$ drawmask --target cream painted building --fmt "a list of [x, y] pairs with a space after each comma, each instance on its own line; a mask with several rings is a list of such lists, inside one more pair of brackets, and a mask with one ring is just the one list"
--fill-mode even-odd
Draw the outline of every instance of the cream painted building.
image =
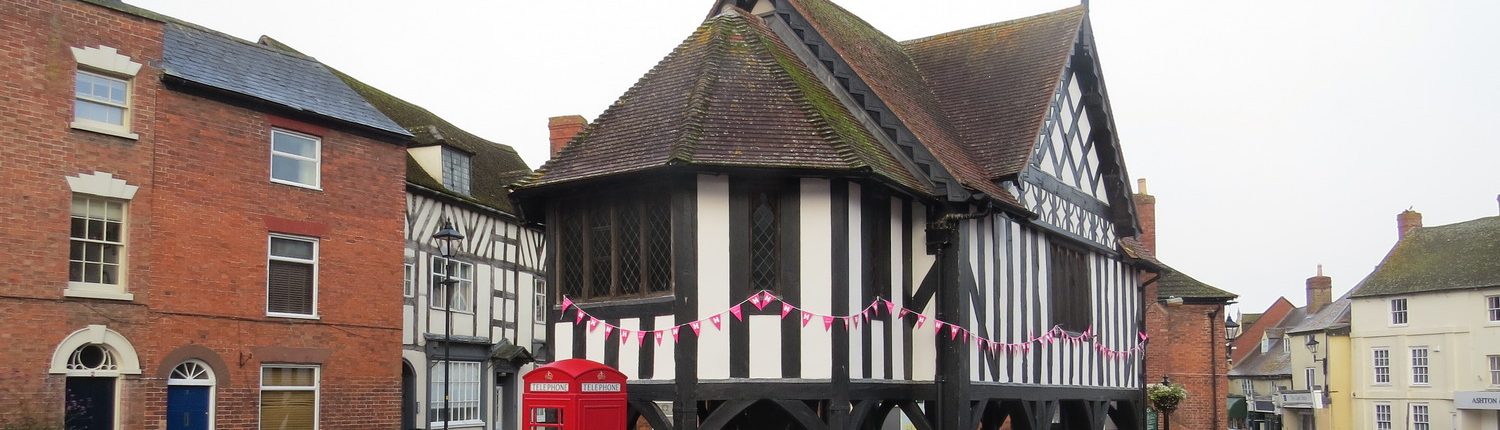
[[[1345, 297], [1321, 308], [1302, 323], [1287, 332], [1286, 340], [1290, 343], [1290, 362], [1293, 390], [1283, 393], [1282, 406], [1288, 430], [1351, 430], [1365, 428], [1355, 425], [1352, 419], [1351, 377], [1350, 330], [1350, 299]], [[1311, 402], [1292, 402], [1288, 397], [1301, 396]], [[1327, 283], [1329, 278], [1321, 276], [1309, 279], [1310, 287], [1317, 279]]]
[[1427, 429], [1500, 430], [1500, 216], [1435, 227], [1422, 227], [1420, 214], [1409, 210], [1398, 216], [1402, 237], [1381, 265], [1351, 294], [1351, 347], [1355, 429]]

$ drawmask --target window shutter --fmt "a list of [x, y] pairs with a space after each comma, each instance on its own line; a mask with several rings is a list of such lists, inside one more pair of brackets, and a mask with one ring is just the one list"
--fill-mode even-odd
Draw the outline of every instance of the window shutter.
[[313, 266], [309, 264], [281, 261], [269, 261], [268, 290], [268, 312], [311, 315], [313, 311]]

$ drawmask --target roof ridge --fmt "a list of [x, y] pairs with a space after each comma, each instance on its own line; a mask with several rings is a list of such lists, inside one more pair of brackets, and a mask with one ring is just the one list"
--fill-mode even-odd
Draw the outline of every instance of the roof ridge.
[[916, 44], [948, 37], [956, 36], [973, 32], [1036, 20], [1068, 12], [1079, 9], [1087, 10], [1086, 6], [1081, 4], [1061, 9], [1051, 11], [997, 22], [948, 31], [931, 35], [903, 41], [898, 41], [900, 45]]
[[[697, 77], [691, 90], [683, 114], [683, 128], [668, 154], [668, 164], [675, 160], [685, 162], [693, 161], [695, 144], [703, 138], [702, 116], [708, 112], [712, 96], [719, 82], [718, 78], [721, 56], [724, 52], [723, 41], [726, 31], [733, 33], [743, 28], [743, 16], [734, 9], [728, 9], [708, 20], [703, 25], [709, 33], [704, 47], [707, 51], [698, 70]], [[730, 27], [723, 29], [720, 23]], [[742, 20], [737, 25], [735, 18]]]
[[[776, 64], [771, 72], [792, 87], [797, 88], [801, 96], [799, 102], [803, 112], [836, 149], [844, 160], [854, 166], [869, 168], [872, 164], [867, 156], [854, 148], [855, 142], [848, 142], [848, 137], [843, 134], [828, 116], [815, 104], [814, 97], [822, 98], [822, 94], [815, 93], [817, 88], [808, 88], [794, 73], [800, 75], [804, 73], [811, 74], [811, 70], [805, 70], [807, 65], [787, 51], [783, 44], [778, 44], [779, 39], [770, 39], [762, 32], [750, 32], [757, 42], [756, 46]], [[827, 90], [820, 81], [812, 85]], [[746, 23], [750, 25], [766, 25], [763, 21], [759, 23]]]

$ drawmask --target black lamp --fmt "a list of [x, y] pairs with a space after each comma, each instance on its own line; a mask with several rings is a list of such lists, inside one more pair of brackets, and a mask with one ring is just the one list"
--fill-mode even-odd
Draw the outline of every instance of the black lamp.
[[1224, 324], [1226, 340], [1234, 340], [1238, 335], [1240, 324], [1233, 320], [1232, 316], [1226, 315], [1226, 319]]
[[438, 248], [438, 252], [444, 259], [444, 278], [442, 282], [445, 295], [445, 309], [444, 357], [443, 430], [448, 429], [451, 416], [451, 357], [452, 307], [454, 287], [455, 283], [451, 278], [454, 267], [452, 260], [456, 250], [460, 246], [464, 236], [455, 229], [450, 220], [444, 217], [442, 226], [431, 236]]
[[1316, 353], [1319, 343], [1316, 339], [1315, 335], [1307, 335], [1307, 341], [1305, 344], [1310, 352]]

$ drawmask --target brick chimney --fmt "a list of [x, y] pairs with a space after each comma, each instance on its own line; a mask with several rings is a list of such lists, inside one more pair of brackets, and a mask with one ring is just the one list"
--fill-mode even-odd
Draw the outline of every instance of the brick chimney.
[[1332, 302], [1332, 282], [1331, 277], [1323, 275], [1323, 267], [1320, 263], [1317, 267], [1317, 274], [1313, 277], [1308, 278], [1306, 281], [1307, 310], [1309, 315], [1317, 312]]
[[560, 151], [587, 125], [587, 121], [584, 117], [577, 115], [550, 117], [548, 121], [548, 125], [550, 134], [550, 156], [555, 158]]
[[1156, 254], [1155, 205], [1155, 197], [1148, 193], [1146, 178], [1142, 178], [1137, 181], [1137, 193], [1132, 196], [1140, 228], [1138, 239], [1152, 254]]
[[1409, 209], [1402, 212], [1397, 215], [1398, 229], [1398, 240], [1403, 237], [1412, 230], [1423, 226], [1422, 217], [1421, 213]]

